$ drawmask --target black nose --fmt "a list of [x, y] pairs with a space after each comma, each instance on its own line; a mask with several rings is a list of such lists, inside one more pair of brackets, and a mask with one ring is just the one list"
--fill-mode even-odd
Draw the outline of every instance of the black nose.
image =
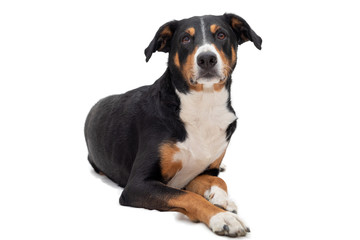
[[199, 54], [197, 58], [197, 62], [198, 66], [205, 70], [208, 70], [212, 68], [216, 65], [217, 61], [217, 58], [215, 54], [210, 52], [207, 52]]

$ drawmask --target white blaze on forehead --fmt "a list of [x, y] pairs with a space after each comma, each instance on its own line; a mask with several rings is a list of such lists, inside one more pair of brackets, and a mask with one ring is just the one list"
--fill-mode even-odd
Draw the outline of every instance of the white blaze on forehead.
[[201, 29], [203, 38], [203, 44], [207, 43], [206, 42], [206, 38], [205, 25], [203, 18], [200, 18], [201, 25]]

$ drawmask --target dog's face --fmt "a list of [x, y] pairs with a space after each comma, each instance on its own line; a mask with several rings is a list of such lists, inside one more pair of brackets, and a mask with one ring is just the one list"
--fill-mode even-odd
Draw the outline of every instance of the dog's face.
[[252, 41], [257, 48], [261, 49], [262, 40], [250, 27], [245, 20], [238, 16], [233, 14], [225, 14], [221, 16], [211, 16], [195, 17], [178, 21], [172, 21], [167, 23], [160, 27], [153, 40], [145, 51], [146, 61], [150, 59], [152, 53], [156, 51], [169, 52], [169, 59], [168, 63], [171, 73], [179, 77], [182, 81], [180, 89], [187, 90], [192, 89], [198, 91], [210, 86], [217, 90], [221, 89], [229, 78], [236, 64], [237, 58], [237, 46], [247, 41]]

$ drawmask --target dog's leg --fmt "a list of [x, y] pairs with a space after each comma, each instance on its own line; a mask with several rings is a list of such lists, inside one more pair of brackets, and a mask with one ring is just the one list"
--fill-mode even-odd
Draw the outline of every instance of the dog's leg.
[[187, 190], [198, 194], [206, 198], [209, 202], [230, 212], [237, 213], [237, 206], [233, 201], [229, 199], [227, 192], [227, 186], [224, 180], [218, 177], [204, 174], [197, 177], [190, 182], [185, 188]]
[[204, 223], [214, 232], [221, 235], [238, 236], [242, 236], [246, 235], [248, 228], [244, 225], [236, 214], [224, 210], [215, 206], [199, 195], [189, 191], [172, 188], [156, 181], [143, 181], [139, 182], [132, 182], [127, 185], [122, 194], [120, 200], [120, 204], [123, 205], [137, 207], [141, 207], [149, 209], [156, 209], [162, 211], [175, 211], [180, 212], [188, 216], [193, 221], [199, 221]]

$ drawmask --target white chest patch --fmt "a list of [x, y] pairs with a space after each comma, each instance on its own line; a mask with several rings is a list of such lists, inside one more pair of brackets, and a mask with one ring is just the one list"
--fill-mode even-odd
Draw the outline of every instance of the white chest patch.
[[199, 92], [194, 91], [187, 94], [183, 94], [177, 91], [181, 103], [180, 118], [184, 122], [187, 133], [187, 137], [185, 141], [176, 143], [180, 151], [173, 156], [173, 161], [182, 161], [182, 167], [168, 183], [168, 186], [179, 188], [183, 188], [194, 178], [202, 172], [213, 162], [223, 154], [228, 144], [226, 140], [226, 129], [237, 117], [227, 107], [228, 93], [225, 88], [219, 91], [215, 91], [211, 88], [211, 90], [204, 88], [204, 90]]

